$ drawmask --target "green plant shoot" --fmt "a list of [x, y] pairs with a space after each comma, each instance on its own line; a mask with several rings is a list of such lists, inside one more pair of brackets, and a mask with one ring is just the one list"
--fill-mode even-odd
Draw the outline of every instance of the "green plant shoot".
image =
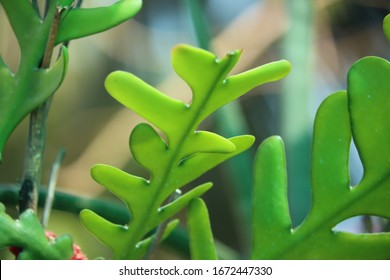
[[118, 71], [111, 74], [107, 77], [105, 84], [108, 91], [114, 98], [146, 119], [164, 134], [164, 139], [150, 124], [142, 123], [136, 126], [130, 135], [130, 149], [136, 162], [149, 172], [150, 178], [141, 178], [107, 165], [97, 165], [92, 168], [92, 176], [96, 181], [121, 198], [127, 205], [131, 214], [131, 221], [126, 225], [113, 224], [88, 210], [81, 211], [81, 221], [96, 237], [113, 250], [116, 259], [135, 259], [143, 257], [141, 252], [145, 252], [143, 238], [152, 230], [186, 206], [191, 199], [199, 197], [211, 187], [211, 182], [200, 185], [169, 204], [163, 203], [175, 191], [220, 163], [247, 149], [253, 144], [254, 138], [247, 135], [239, 136], [227, 139], [214, 133], [196, 130], [203, 120], [220, 107], [244, 94], [251, 89], [266, 82], [275, 81], [285, 76], [290, 71], [290, 64], [286, 61], [273, 62], [237, 75], [226, 76], [238, 61], [241, 51], [234, 51], [219, 60], [210, 52], [185, 45], [179, 45], [172, 50], [172, 64], [177, 74], [191, 87], [193, 95], [189, 105], [167, 96], [130, 73]]

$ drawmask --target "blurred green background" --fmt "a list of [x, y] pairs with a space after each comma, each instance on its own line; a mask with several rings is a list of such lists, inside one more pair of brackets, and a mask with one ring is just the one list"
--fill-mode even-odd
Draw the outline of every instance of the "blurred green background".
[[[264, 138], [277, 134], [282, 136], [286, 144], [288, 168], [290, 207], [294, 225], [298, 225], [304, 218], [310, 208], [310, 150], [312, 126], [316, 110], [323, 99], [336, 90], [345, 89], [347, 72], [352, 63], [363, 56], [374, 55], [388, 58], [390, 48], [382, 32], [382, 20], [390, 10], [390, 2], [383, 0], [240, 0], [144, 0], [143, 8], [135, 18], [109, 31], [71, 42], [69, 50], [70, 60], [68, 75], [55, 97], [49, 114], [43, 183], [47, 183], [51, 165], [62, 145], [66, 150], [66, 157], [59, 175], [58, 191], [84, 198], [107, 199], [113, 203], [121, 203], [90, 178], [89, 170], [94, 163], [105, 163], [139, 175], [146, 174], [132, 160], [128, 147], [128, 138], [133, 127], [143, 120], [111, 98], [104, 89], [104, 79], [111, 71], [120, 70], [130, 71], [170, 96], [189, 101], [191, 97], [190, 89], [175, 74], [170, 64], [170, 50], [175, 44], [186, 43], [197, 46], [206, 46], [220, 57], [234, 49], [243, 49], [243, 55], [234, 71], [239, 72], [282, 58], [290, 61], [294, 67], [288, 79], [259, 87], [236, 102], [221, 110], [203, 124], [202, 129], [216, 131], [227, 137], [241, 133], [256, 135], [256, 142], [253, 149], [205, 174], [194, 183], [213, 181], [215, 186], [204, 197], [208, 206], [215, 238], [223, 244], [220, 249], [226, 257], [245, 257], [250, 247], [250, 226], [252, 166], [255, 150]], [[5, 148], [3, 162], [0, 166], [0, 198], [7, 203], [9, 213], [16, 213], [14, 189], [21, 179], [27, 133], [26, 119], [15, 131]], [[76, 202], [71, 196], [60, 197], [56, 207], [74, 212], [54, 211], [48, 227], [60, 234], [70, 232], [90, 257], [104, 256], [110, 258], [110, 253], [83, 229], [75, 213], [89, 205], [85, 199]], [[0, 53], [7, 64], [16, 72], [19, 60], [18, 46], [3, 10], [0, 6]], [[185, 231], [185, 211], [179, 215], [183, 222], [183, 230], [176, 233], [183, 246], [172, 246], [172, 241], [164, 245], [159, 258], [187, 258]], [[357, 152], [351, 147], [351, 180], [356, 184], [363, 173]], [[85, 0], [83, 6], [90, 7], [112, 4], [113, 0]], [[360, 231], [362, 227], [359, 219], [344, 224], [347, 230]], [[194, 2], [201, 8], [194, 11]], [[126, 222], [126, 215], [117, 219]]]

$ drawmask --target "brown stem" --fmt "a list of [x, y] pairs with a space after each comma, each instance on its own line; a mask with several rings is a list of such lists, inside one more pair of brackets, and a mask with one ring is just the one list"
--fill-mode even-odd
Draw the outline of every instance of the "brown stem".
[[[158, 226], [153, 240], [151, 245], [150, 245], [149, 249], [144, 258], [145, 260], [149, 260], [154, 259], [154, 257], [157, 251], [157, 249], [163, 237], [165, 230], [171, 219], [168, 219], [162, 223]], [[168, 199], [167, 203], [171, 203], [177, 199], [181, 196], [181, 192], [178, 188]]]

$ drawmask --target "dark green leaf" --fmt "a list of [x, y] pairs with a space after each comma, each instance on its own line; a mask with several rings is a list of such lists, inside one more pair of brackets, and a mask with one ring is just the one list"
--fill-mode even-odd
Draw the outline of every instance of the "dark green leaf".
[[71, 258], [73, 254], [73, 249], [71, 237], [65, 235], [57, 238], [53, 241], [49, 241], [46, 237], [45, 232], [34, 212], [29, 209], [22, 213], [19, 220], [13, 220], [10, 216], [6, 214], [4, 205], [0, 203], [0, 248], [10, 246], [18, 247], [23, 249], [21, 253], [19, 254], [18, 259], [41, 260], [66, 260]]
[[[339, 223], [351, 217], [362, 215], [376, 215], [390, 219], [390, 172], [389, 165], [390, 159], [388, 145], [390, 134], [387, 112], [390, 107], [390, 91], [386, 77], [390, 76], [389, 62], [379, 58], [369, 57], [356, 62], [351, 68], [348, 78], [348, 96], [345, 91], [336, 93], [328, 97], [321, 105], [316, 116], [314, 131], [312, 157], [312, 208], [305, 221], [295, 229], [291, 228], [288, 211], [284, 151], [280, 138], [271, 138], [265, 141], [259, 149], [255, 167], [254, 230], [254, 238], [252, 258], [257, 259], [388, 259], [390, 255], [390, 233], [372, 234], [352, 234], [333, 230]], [[349, 179], [349, 156], [351, 137], [351, 131], [364, 167], [364, 177], [357, 186], [351, 187]]]
[[121, 0], [109, 6], [94, 8], [72, 8], [69, 12], [65, 12], [60, 23], [56, 40], [56, 44], [79, 38], [84, 37], [104, 31], [116, 26], [137, 14], [141, 8], [142, 4], [142, 0]]

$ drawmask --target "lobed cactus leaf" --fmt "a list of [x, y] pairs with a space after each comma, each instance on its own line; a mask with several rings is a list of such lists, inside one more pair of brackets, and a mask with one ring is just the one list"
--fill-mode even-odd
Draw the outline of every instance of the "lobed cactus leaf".
[[188, 192], [181, 197], [167, 204], [164, 203], [175, 191], [220, 163], [248, 149], [254, 143], [254, 137], [245, 135], [227, 139], [214, 133], [196, 130], [200, 123], [215, 110], [244, 93], [242, 89], [238, 89], [235, 85], [246, 84], [246, 91], [260, 84], [280, 79], [290, 71], [290, 64], [285, 61], [275, 62], [238, 75], [225, 77], [238, 61], [240, 52], [233, 52], [220, 60], [207, 51], [185, 45], [179, 45], [172, 50], [172, 63], [177, 74], [187, 82], [193, 91], [192, 101], [188, 104], [167, 96], [130, 73], [119, 71], [111, 73], [107, 78], [105, 84], [108, 91], [114, 98], [146, 119], [164, 134], [164, 139], [151, 125], [142, 123], [136, 126], [130, 135], [130, 149], [136, 162], [149, 172], [149, 178], [140, 178], [106, 165], [98, 165], [92, 168], [92, 177], [99, 183], [120, 197], [128, 206], [132, 218], [127, 225], [116, 225], [109, 222], [87, 210], [81, 212], [81, 219], [85, 226], [99, 239], [113, 249], [116, 259], [131, 259], [140, 257], [137, 249], [149, 231], [174, 215], [194, 199], [200, 196], [211, 187], [210, 183], [201, 185]]
[[[17, 73], [12, 73], [0, 56], [0, 162], [2, 157], [2, 150], [9, 136], [22, 119], [46, 100], [56, 91], [61, 84], [66, 73], [68, 58], [66, 48], [62, 47], [62, 55], [58, 62], [51, 69], [41, 69], [41, 63], [50, 40], [54, 40], [54, 45], [62, 42], [100, 32], [115, 26], [135, 15], [142, 6], [142, 0], [122, 0], [110, 6], [91, 9], [73, 8], [72, 1], [65, 1], [51, 0], [47, 14], [43, 20], [29, 0], [14, 1], [0, 0], [15, 34], [20, 48], [21, 56], [20, 63]], [[54, 35], [50, 33], [53, 26], [57, 26], [58, 30]], [[59, 22], [56, 22], [56, 14], [65, 9], [59, 18]]]
[[48, 69], [42, 69], [36, 68], [25, 73], [20, 72], [14, 75], [6, 65], [0, 63], [0, 150], [0, 161], [3, 148], [11, 133], [27, 114], [33, 110], [41, 104], [55, 92], [62, 82], [66, 72], [68, 60], [67, 48], [63, 47], [61, 57], [53, 67]]
[[0, 248], [10, 246], [22, 248], [24, 249], [18, 254], [18, 259], [33, 260], [66, 260], [71, 258], [73, 254], [73, 246], [70, 236], [64, 235], [57, 238], [53, 241], [49, 241], [46, 237], [45, 232], [34, 212], [30, 209], [22, 213], [19, 220], [13, 220], [13, 218], [6, 214], [4, 205], [0, 203], [0, 229], [1, 233], [0, 238]]
[[58, 88], [62, 81], [66, 71], [67, 63], [67, 53], [65, 48], [63, 48], [62, 57], [52, 69], [45, 70], [39, 69], [40, 63], [46, 48], [46, 43], [55, 11], [55, 6], [49, 10], [47, 19], [41, 20], [37, 12], [28, 0], [14, 1], [0, 0], [14, 31], [20, 47], [21, 55], [20, 64], [17, 73], [12, 73], [2, 59], [0, 62], [0, 158], [1, 161], [3, 147], [12, 132], [25, 116], [43, 102]]
[[[291, 227], [287, 198], [287, 185], [283, 141], [278, 137], [270, 137], [259, 148], [255, 165], [254, 208], [254, 233], [252, 259], [388, 259], [390, 255], [390, 233], [356, 234], [336, 231], [334, 228], [343, 221], [354, 216], [367, 215], [374, 215], [390, 219], [390, 152], [388, 145], [390, 138], [390, 128], [387, 112], [390, 107], [390, 87], [387, 80], [390, 75], [390, 63], [386, 60], [376, 57], [367, 57], [356, 62], [349, 71], [347, 91], [338, 92], [328, 97], [321, 105], [317, 113], [314, 128], [312, 155], [312, 208], [304, 222], [295, 229]], [[355, 142], [364, 168], [364, 176], [357, 186], [351, 187], [349, 177], [349, 155], [351, 139]]]

